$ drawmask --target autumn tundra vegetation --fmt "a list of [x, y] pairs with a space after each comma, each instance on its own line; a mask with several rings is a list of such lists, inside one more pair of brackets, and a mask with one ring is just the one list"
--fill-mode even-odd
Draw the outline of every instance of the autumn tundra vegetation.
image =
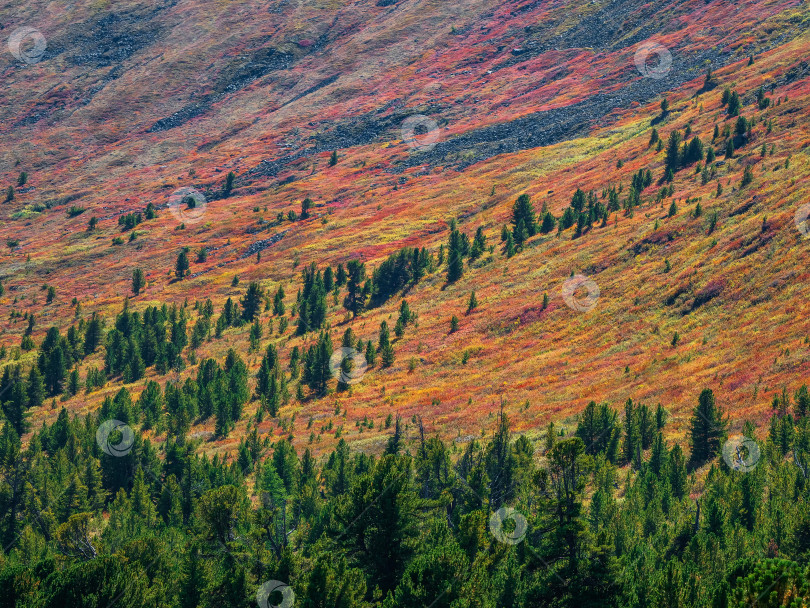
[[585, 3], [380, 1], [231, 3], [76, 3], [67, 8], [32, 0], [25, 19], [0, 6], [9, 50], [0, 61], [8, 95], [0, 105], [0, 319], [0, 607], [340, 608], [403, 607], [801, 607], [810, 604], [810, 337], [806, 320], [807, 246], [810, 229], [810, 19], [806, 5], [789, 0]]

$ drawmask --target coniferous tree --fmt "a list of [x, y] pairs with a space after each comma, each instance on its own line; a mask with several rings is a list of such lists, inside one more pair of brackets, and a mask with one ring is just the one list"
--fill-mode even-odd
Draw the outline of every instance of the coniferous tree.
[[758, 506], [761, 502], [761, 491], [759, 485], [759, 478], [755, 475], [744, 475], [741, 481], [741, 499], [739, 509], [739, 517], [742, 524], [749, 532], [753, 532], [755, 528], [757, 520], [757, 512]]
[[513, 449], [508, 417], [501, 406], [496, 431], [487, 449], [485, 460], [486, 473], [489, 480], [489, 499], [492, 510], [496, 510], [514, 498], [516, 490], [517, 463]]
[[327, 292], [331, 292], [335, 286], [335, 281], [334, 274], [331, 268], [331, 266], [327, 266], [325, 270], [323, 275], [324, 287]]
[[657, 476], [661, 476], [667, 469], [668, 458], [669, 454], [662, 433], [658, 432], [652, 445], [649, 463], [650, 470]]
[[262, 336], [263, 331], [262, 326], [260, 319], [256, 317], [253, 324], [251, 325], [250, 334], [250, 350], [254, 351], [258, 349]]
[[325, 395], [327, 391], [327, 384], [332, 376], [330, 361], [333, 351], [333, 346], [330, 335], [326, 332], [321, 332], [317, 343], [309, 347], [306, 357], [305, 375], [304, 379], [311, 389], [320, 395]]
[[395, 455], [399, 453], [402, 448], [403, 436], [403, 430], [401, 422], [401, 418], [399, 414], [397, 414], [395, 420], [395, 425], [394, 432], [388, 439], [385, 453]]
[[472, 291], [469, 298], [468, 303], [467, 310], [467, 314], [471, 313], [475, 308], [477, 308], [478, 303], [476, 298], [475, 291]]
[[448, 255], [447, 278], [448, 282], [452, 283], [461, 278], [464, 268], [463, 264], [462, 237], [457, 227], [455, 220], [451, 221], [451, 230], [448, 243]]
[[666, 151], [665, 164], [666, 169], [673, 172], [677, 171], [681, 164], [682, 159], [681, 152], [681, 143], [682, 139], [679, 130], [673, 130], [670, 134], [668, 138]]
[[617, 419], [617, 413], [606, 403], [597, 405], [594, 401], [591, 401], [580, 416], [575, 434], [582, 440], [587, 454], [603, 454], [610, 463], [616, 463], [619, 441], [621, 434]]
[[[347, 294], [344, 300], [344, 307], [355, 317], [363, 310], [365, 303], [362, 290], [362, 285], [366, 278], [365, 264], [358, 260], [351, 260], [347, 265], [347, 277], [346, 281], [347, 287]], [[340, 271], [343, 267], [339, 265], [338, 277], [340, 277]]]
[[705, 389], [700, 393], [698, 405], [694, 408], [691, 420], [690, 440], [691, 446], [690, 466], [696, 467], [701, 465], [719, 453], [722, 443], [726, 437], [727, 421], [722, 411], [716, 404], [713, 392], [709, 389]]
[[298, 334], [303, 334], [308, 331], [322, 328], [326, 321], [327, 306], [326, 301], [326, 293], [323, 282], [321, 270], [320, 272], [313, 263], [303, 270], [303, 288], [298, 297]]
[[[274, 345], [270, 344], [267, 348], [262, 360], [257, 376], [257, 381], [256, 392], [261, 399], [264, 406], [267, 410], [271, 417], [275, 417], [281, 404], [282, 394], [282, 374], [279, 357], [276, 349]], [[291, 358], [291, 367], [297, 368], [298, 362], [298, 352], [296, 349], [293, 353], [295, 358]]]
[[810, 392], [804, 383], [796, 392], [794, 396], [794, 400], [795, 414], [797, 419], [800, 419], [809, 415], [810, 413]]
[[677, 206], [675, 201], [673, 200], [669, 208], [668, 213], [668, 217], [673, 217], [677, 214], [678, 210]]
[[625, 463], [633, 462], [641, 448], [641, 433], [638, 422], [638, 408], [631, 399], [628, 399], [625, 405], [624, 428], [624, 434], [622, 446], [622, 457]]
[[700, 137], [694, 136], [684, 148], [682, 163], [685, 165], [691, 164], [702, 160], [704, 156], [703, 144], [699, 138]]
[[365, 353], [365, 358], [367, 363], [370, 368], [376, 364], [376, 349], [372, 341], [370, 339], [367, 343]]
[[4, 377], [3, 390], [10, 388], [2, 401], [2, 411], [6, 419], [11, 426], [18, 437], [22, 437], [29, 427], [27, 409], [29, 399], [25, 389], [25, 385], [22, 380], [19, 366], [15, 366], [14, 370], [10, 378]]
[[524, 193], [519, 196], [513, 206], [512, 214], [513, 236], [517, 245], [521, 247], [526, 238], [536, 235], [537, 229], [536, 220], [533, 206], [528, 195]]
[[141, 291], [145, 286], [145, 278], [143, 270], [137, 267], [133, 272], [132, 281], [132, 290], [135, 295], [139, 295]]
[[164, 402], [162, 391], [160, 385], [154, 380], [148, 381], [144, 390], [141, 394], [138, 401], [138, 407], [144, 414], [144, 424], [146, 428], [155, 428], [158, 424], [161, 418], [163, 412]]
[[67, 390], [68, 394], [72, 396], [78, 394], [81, 386], [80, 381], [78, 368], [74, 368], [68, 376], [68, 383]]
[[301, 211], [299, 217], [302, 220], [309, 219], [310, 215], [309, 211], [312, 206], [313, 202], [309, 197], [307, 197], [301, 201]]
[[472, 246], [470, 250], [470, 259], [472, 260], [479, 259], [486, 249], [486, 238], [483, 232], [483, 228], [479, 226], [476, 231]]
[[579, 436], [568, 439], [564, 439], [554, 445], [548, 454], [549, 462], [548, 482], [549, 496], [541, 506], [541, 529], [550, 536], [543, 560], [549, 562], [561, 562], [561, 567], [556, 570], [563, 581], [572, 581], [578, 578], [582, 567], [581, 561], [586, 540], [586, 522], [584, 517], [582, 496], [585, 488], [584, 463], [585, 447]]
[[402, 299], [399, 312], [399, 318], [405, 326], [411, 323], [414, 319], [414, 314], [412, 313], [406, 300]]
[[175, 269], [175, 274], [178, 279], [183, 279], [187, 274], [189, 270], [189, 262], [187, 253], [184, 248], [178, 255], [176, 262]]
[[27, 404], [29, 408], [42, 406], [47, 394], [43, 376], [37, 365], [33, 365], [28, 376], [28, 383], [26, 388], [28, 400]]
[[540, 229], [540, 233], [547, 234], [553, 231], [556, 225], [556, 220], [554, 216], [551, 212], [547, 211], [543, 216], [542, 223]]
[[244, 320], [249, 322], [254, 320], [259, 312], [263, 296], [263, 292], [258, 282], [251, 282], [246, 293], [241, 302], [242, 308], [242, 316]]
[[102, 339], [103, 325], [102, 319], [94, 312], [90, 320], [87, 324], [84, 336], [83, 344], [83, 348], [85, 356], [89, 355], [95, 352]]
[[276, 315], [283, 316], [285, 313], [285, 306], [284, 302], [285, 294], [282, 284], [281, 286], [280, 284], [274, 296], [273, 309], [273, 314]]
[[730, 117], [738, 116], [741, 108], [741, 101], [739, 96], [736, 91], [732, 91], [728, 98], [728, 103], [727, 112]]
[[235, 173], [232, 171], [226, 175], [226, 179], [223, 191], [224, 196], [226, 197], [230, 196], [233, 188], [235, 177]]
[[394, 351], [390, 341], [390, 337], [387, 322], [383, 320], [380, 327], [380, 331], [378, 347], [381, 357], [381, 362], [383, 367], [390, 367], [394, 361]]
[[504, 249], [505, 255], [506, 253], [507, 258], [511, 258], [515, 255], [516, 251], [515, 241], [513, 237], [513, 234], [510, 230], [507, 234], [506, 243]]
[[578, 187], [571, 199], [570, 207], [575, 214], [579, 214], [583, 212], [587, 203], [587, 198], [585, 192]]
[[748, 185], [753, 181], [753, 172], [751, 166], [746, 166], [744, 170], [742, 179], [740, 184], [740, 188], [744, 188]]

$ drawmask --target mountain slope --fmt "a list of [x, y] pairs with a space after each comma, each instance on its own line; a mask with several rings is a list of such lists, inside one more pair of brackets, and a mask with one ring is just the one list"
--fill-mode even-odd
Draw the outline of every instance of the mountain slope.
[[[3, 345], [18, 346], [27, 324], [11, 310], [36, 314], [35, 342], [54, 324], [65, 330], [74, 320], [73, 297], [81, 302], [83, 318], [97, 310], [110, 321], [120, 309], [135, 267], [144, 268], [149, 286], [129, 306], [212, 298], [218, 312], [227, 297], [241, 298], [249, 281], [259, 280], [271, 291], [283, 283], [292, 304], [303, 266], [365, 261], [370, 270], [402, 246], [446, 247], [450, 218], [471, 238], [480, 225], [495, 249], [470, 265], [460, 280], [447, 286], [442, 266], [404, 294], [419, 323], [395, 343], [396, 361], [391, 369], [374, 368], [350, 391], [322, 399], [291, 400], [280, 413], [286, 419], [344, 417], [344, 436], [378, 450], [385, 437], [378, 424], [361, 434], [354, 421], [419, 414], [442, 436], [478, 435], [504, 398], [518, 430], [530, 432], [579, 411], [589, 400], [662, 402], [675, 416], [672, 433], [682, 433], [701, 387], [712, 387], [735, 420], [763, 420], [774, 391], [797, 388], [808, 369], [807, 329], [803, 320], [806, 242], [793, 217], [809, 198], [807, 8], [795, 2], [512, 3], [455, 5], [407, 0], [382, 8], [370, 2], [200, 3], [78, 3], [64, 11], [42, 2], [0, 9], [3, 34], [33, 23], [49, 42], [41, 60], [28, 66], [7, 53], [0, 58], [7, 94], [0, 110], [3, 184], [13, 184], [22, 170], [30, 179], [0, 211], [0, 239], [19, 242], [1, 252]], [[498, 238], [519, 193], [560, 217], [577, 188], [597, 193], [621, 183], [623, 199], [635, 172], [649, 169], [654, 179], [631, 214], [618, 211], [577, 239], [570, 230], [531, 237], [523, 251], [507, 259]], [[720, 101], [726, 85], [742, 95], [742, 115], [757, 121], [732, 158], [722, 163], [727, 136], [717, 137], [715, 173], [705, 184], [693, 164], [675, 173], [672, 195], [656, 201], [665, 173], [665, 153], [648, 144], [654, 127], [665, 142], [671, 131], [688, 127], [708, 146], [715, 126], [737, 126]], [[334, 344], [349, 325], [363, 339], [375, 338], [382, 320], [394, 327], [399, 297], [352, 320], [329, 299]], [[566, 306], [560, 290], [573, 271], [594, 279], [601, 292], [594, 308], [584, 314]], [[201, 220], [182, 229], [166, 207], [184, 186], [204, 192], [208, 201]], [[664, 78], [642, 77], [634, 59], [650, 42], [667, 47], [673, 63]], [[158, 218], [137, 226], [137, 239], [111, 246], [121, 215], [143, 210], [149, 202], [159, 208]], [[247, 354], [249, 325], [203, 345], [196, 356], [223, 358], [229, 346]], [[206, 262], [192, 263], [190, 279], [172, 281], [173, 261], [183, 246], [210, 249]], [[92, 410], [121, 387], [118, 380], [103, 390], [66, 401], [74, 412]], [[409, 147], [402, 123], [416, 114], [433, 131]], [[291, 348], [313, 342], [290, 331], [272, 337], [286, 362]], [[313, 219], [276, 222], [307, 196], [314, 200]], [[227, 172], [235, 172], [235, 189], [226, 198], [222, 190]], [[57, 286], [57, 300], [45, 305], [44, 283]], [[35, 424], [57, 414], [46, 406], [33, 413]], [[758, 108], [756, 92], [762, 85], [772, 104]], [[704, 72], [711, 67], [717, 85], [704, 91]], [[217, 446], [229, 450], [248, 423]], [[476, 291], [478, 309], [465, 316], [470, 291]], [[751, 166], [754, 181], [741, 188], [744, 168]], [[100, 219], [95, 232], [85, 230], [90, 215]], [[460, 331], [450, 333], [450, 316], [460, 318]], [[666, 95], [671, 111], [661, 115], [658, 105]], [[260, 358], [250, 355], [249, 368], [255, 373]], [[295, 441], [308, 441], [299, 422]], [[69, 219], [71, 205], [86, 211]], [[98, 354], [80, 366], [100, 365]]]

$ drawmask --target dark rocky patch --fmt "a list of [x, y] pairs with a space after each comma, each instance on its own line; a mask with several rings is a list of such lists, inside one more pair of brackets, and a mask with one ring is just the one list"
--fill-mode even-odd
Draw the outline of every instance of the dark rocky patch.
[[[69, 63], [78, 66], [88, 66], [94, 68], [118, 66], [141, 49], [146, 47], [161, 37], [163, 32], [158, 18], [162, 10], [168, 7], [164, 3], [162, 7], [150, 10], [110, 13], [96, 19], [77, 24], [62, 38], [56, 40], [55, 55], [63, 51]], [[120, 76], [120, 71], [113, 73], [114, 77]]]
[[146, 132], [158, 132], [175, 128], [208, 111], [212, 105], [229, 95], [247, 86], [254, 81], [274, 71], [288, 69], [294, 61], [294, 55], [280, 52], [273, 48], [268, 47], [259, 49], [249, 54], [241, 55], [227, 64], [219, 73], [213, 86], [214, 92], [201, 96], [198, 100], [167, 117], [156, 121]]

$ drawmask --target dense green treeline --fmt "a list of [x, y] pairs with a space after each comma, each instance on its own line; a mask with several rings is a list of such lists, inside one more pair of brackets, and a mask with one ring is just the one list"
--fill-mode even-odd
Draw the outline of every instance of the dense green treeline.
[[[0, 606], [113, 606], [226, 607], [255, 605], [258, 589], [282, 585], [268, 596], [259, 595], [260, 605], [360, 607], [365, 606], [691, 606], [805, 606], [810, 598], [807, 560], [810, 555], [810, 429], [806, 390], [777, 398], [770, 427], [757, 442], [728, 440], [726, 420], [711, 391], [705, 390], [694, 408], [687, 446], [666, 442], [666, 410], [628, 401], [621, 412], [605, 404], [589, 404], [572, 432], [551, 424], [537, 441], [513, 434], [502, 410], [490, 437], [458, 445], [426, 435], [418, 417], [406, 424], [398, 418], [384, 453], [376, 457], [352, 450], [343, 440], [320, 462], [308, 450], [297, 454], [288, 437], [262, 437], [254, 430], [242, 439], [234, 461], [197, 455], [201, 443], [177, 427], [159, 447], [140, 437], [135, 420], [149, 420], [148, 396], [133, 404], [70, 420], [64, 409], [54, 424], [37, 429], [25, 447], [9, 423], [0, 432], [0, 532], [4, 548], [0, 563]], [[233, 360], [217, 372], [209, 363], [199, 373], [214, 378], [239, 365]], [[109, 426], [112, 416], [127, 416], [132, 426]], [[746, 422], [745, 434], [756, 434], [752, 424]]]

